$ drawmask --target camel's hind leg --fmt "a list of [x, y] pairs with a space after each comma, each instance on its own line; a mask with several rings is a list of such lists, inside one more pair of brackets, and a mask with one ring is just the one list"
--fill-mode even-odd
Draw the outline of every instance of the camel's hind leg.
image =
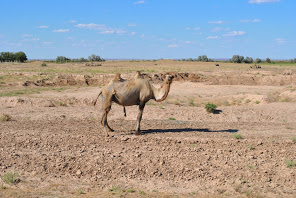
[[145, 105], [145, 103], [141, 103], [139, 106], [139, 112], [137, 118], [137, 125], [135, 135], [140, 135], [140, 124], [142, 117], [143, 112]]
[[108, 124], [107, 120], [107, 116], [109, 112], [111, 109], [112, 98], [112, 94], [108, 93], [107, 94], [103, 94], [102, 97], [102, 106], [103, 114], [101, 118], [101, 123], [104, 128], [105, 134], [107, 138], [109, 136], [108, 131], [114, 131]]

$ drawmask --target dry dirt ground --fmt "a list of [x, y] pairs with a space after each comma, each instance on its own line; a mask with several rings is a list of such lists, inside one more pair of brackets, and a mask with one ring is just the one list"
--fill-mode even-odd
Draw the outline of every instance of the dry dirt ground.
[[[260, 70], [251, 70], [248, 65], [224, 65], [220, 63], [220, 67], [215, 69], [215, 64], [185, 63], [176, 69], [176, 62], [169, 62], [137, 63], [158, 87], [161, 82], [161, 73], [173, 71], [177, 78], [173, 83], [167, 100], [161, 103], [149, 102], [145, 108], [142, 121], [142, 135], [135, 137], [134, 132], [136, 125], [137, 107], [127, 107], [127, 117], [124, 117], [122, 108], [114, 103], [108, 118], [110, 126], [115, 129], [111, 137], [105, 139], [99, 120], [101, 113], [99, 106], [92, 106], [92, 102], [100, 91], [100, 86], [113, 74], [118, 71], [123, 73], [123, 77], [128, 78], [136, 69], [133, 62], [104, 62], [102, 68], [86, 68], [82, 65], [49, 65], [41, 69], [39, 63], [28, 63], [24, 65], [1, 65], [0, 80], [0, 118], [0, 197], [296, 197], [296, 75], [295, 67], [279, 66], [265, 66]], [[218, 108], [214, 114], [205, 112], [204, 104], [209, 102], [217, 104]], [[14, 184], [4, 181], [6, 176], [11, 173], [16, 173]], [[9, 115], [11, 120], [5, 121], [3, 115]], [[72, 66], [75, 72], [69, 72]], [[79, 72], [79, 68], [83, 68], [83, 72]]]

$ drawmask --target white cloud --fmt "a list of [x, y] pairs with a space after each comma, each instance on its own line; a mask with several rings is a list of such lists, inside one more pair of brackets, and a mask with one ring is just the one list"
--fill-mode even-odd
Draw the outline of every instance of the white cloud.
[[207, 23], [216, 24], [221, 24], [226, 22], [224, 21], [211, 21]]
[[71, 20], [67, 22], [71, 23], [76, 23], [78, 21], [74, 20]]
[[75, 27], [87, 29], [96, 30], [103, 30], [107, 28], [107, 26], [103, 24], [97, 24], [91, 23], [89, 24], [79, 24], [75, 25]]
[[172, 44], [167, 46], [169, 47], [167, 48], [175, 48], [179, 46], [176, 44]]
[[191, 41], [186, 41], [183, 43], [190, 44], [193, 42]]
[[129, 22], [128, 27], [133, 27], [138, 26], [134, 23], [130, 23]]
[[39, 26], [39, 28], [44, 29], [50, 27], [48, 26]]
[[32, 37], [32, 35], [28, 34], [23, 34], [23, 37]]
[[209, 36], [205, 39], [218, 39], [220, 37], [216, 36]]
[[261, 20], [259, 19], [254, 19], [252, 20], [240, 20], [241, 23], [247, 23], [251, 22], [254, 23], [261, 22]]
[[280, 0], [249, 0], [248, 4], [249, 3], [252, 3], [250, 4], [254, 3], [259, 4], [263, 3], [267, 3], [280, 2]]
[[189, 30], [200, 30], [202, 28], [198, 27], [192, 28], [188, 27], [184, 29]]
[[214, 28], [210, 31], [213, 32], [225, 31], [229, 31], [231, 29], [229, 28], [218, 27]]
[[53, 32], [61, 33], [68, 32], [71, 30], [69, 29], [56, 29], [58, 30], [53, 30]]
[[130, 35], [133, 36], [137, 34], [136, 32], [131, 32]]
[[119, 28], [112, 28], [107, 26], [103, 24], [97, 24], [92, 23], [88, 24], [78, 24], [74, 26], [76, 27], [85, 29], [96, 30], [100, 30], [99, 34], [123, 34], [128, 33], [124, 30]]
[[134, 2], [134, 4], [144, 4], [146, 2], [144, 1], [138, 1]]
[[232, 32], [227, 32], [229, 33], [222, 35], [225, 36], [240, 36], [245, 34], [247, 32], [241, 31], [230, 31]]
[[278, 45], [282, 45], [288, 42], [286, 41], [288, 40], [280, 38], [276, 38], [275, 41]]
[[44, 41], [43, 44], [48, 45], [52, 44], [52, 42]]
[[39, 41], [41, 39], [39, 38], [31, 38], [29, 39], [25, 39], [21, 41]]

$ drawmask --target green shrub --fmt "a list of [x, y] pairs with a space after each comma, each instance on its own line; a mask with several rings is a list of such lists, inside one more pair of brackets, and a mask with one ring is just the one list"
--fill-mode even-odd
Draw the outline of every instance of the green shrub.
[[2, 114], [0, 117], [0, 121], [11, 121], [12, 119], [10, 115], [6, 114]]
[[43, 67], [48, 65], [46, 63], [42, 63], [41, 66]]
[[207, 103], [205, 106], [205, 110], [206, 108], [207, 112], [212, 113], [214, 113], [217, 107], [216, 105], [211, 103]]
[[131, 188], [127, 190], [129, 191], [127, 192], [132, 193], [136, 191], [132, 188]]
[[291, 161], [293, 160], [286, 159], [285, 161], [285, 165], [286, 164], [288, 168], [292, 168], [296, 165], [296, 161]]
[[169, 120], [177, 120], [173, 117], [170, 117]]
[[236, 139], [242, 139], [243, 138], [241, 134], [232, 134], [232, 137]]
[[8, 184], [15, 184], [19, 182], [19, 175], [16, 173], [10, 172], [5, 173], [2, 177], [1, 176], [2, 181]]

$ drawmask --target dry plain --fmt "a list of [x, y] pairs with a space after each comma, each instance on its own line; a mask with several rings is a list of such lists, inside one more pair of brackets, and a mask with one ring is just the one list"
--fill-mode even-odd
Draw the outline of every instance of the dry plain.
[[[0, 197], [210, 197], [296, 197], [296, 65], [263, 64], [261, 69], [251, 69], [249, 64], [220, 63], [219, 68], [213, 63], [191, 62], [183, 62], [168, 60], [158, 61], [107, 61], [96, 67], [88, 67], [84, 64], [74, 63], [61, 64], [49, 63], [42, 67], [42, 62], [16, 63], [0, 63], [0, 80]], [[99, 106], [94, 107], [92, 103], [102, 87], [116, 73], [122, 73], [122, 77], [129, 79], [138, 70], [157, 87], [162, 83], [161, 74], [169, 72], [175, 76], [168, 98], [162, 103], [151, 101], [145, 107], [142, 122], [142, 135], [134, 136], [134, 129], [136, 125], [137, 106], [127, 107], [127, 118], [123, 114], [122, 107], [114, 104], [109, 115], [109, 123], [115, 130], [109, 138], [105, 140], [99, 120], [101, 113]], [[207, 113], [203, 105], [209, 102], [218, 105], [216, 113]], [[15, 183], [4, 182], [7, 173], [16, 173]], [[3, 115], [9, 115], [10, 120], [6, 121]]]

